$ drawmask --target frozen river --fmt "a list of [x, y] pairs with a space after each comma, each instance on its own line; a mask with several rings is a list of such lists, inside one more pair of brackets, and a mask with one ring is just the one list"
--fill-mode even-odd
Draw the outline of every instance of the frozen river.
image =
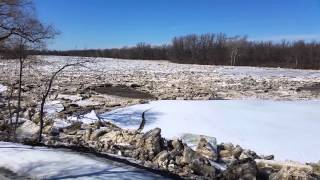
[[276, 101], [254, 100], [220, 100], [216, 101], [155, 101], [147, 104], [143, 104], [127, 107], [106, 113], [101, 115], [102, 118], [111, 120], [120, 126], [126, 128], [138, 128], [141, 121], [141, 113], [146, 110], [146, 119], [147, 121], [145, 131], [157, 127], [162, 128], [162, 135], [168, 138], [178, 137], [185, 133], [189, 133], [198, 134], [216, 137], [219, 142], [230, 142], [255, 151], [262, 154], [267, 155], [274, 154], [276, 160], [291, 160], [303, 162], [316, 162], [320, 160], [320, 141], [318, 140], [320, 136], [320, 101]]

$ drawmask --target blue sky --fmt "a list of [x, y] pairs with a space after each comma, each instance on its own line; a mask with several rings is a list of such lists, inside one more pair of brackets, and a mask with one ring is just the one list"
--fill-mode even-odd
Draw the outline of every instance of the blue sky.
[[173, 36], [183, 35], [193, 33], [223, 32], [229, 35], [247, 35], [249, 39], [262, 40], [271, 40], [278, 41], [284, 38], [291, 40], [301, 39], [312, 40], [320, 40], [320, 0], [35, 0], [39, 18], [46, 23], [52, 23], [62, 33], [54, 41], [49, 44], [49, 49], [59, 49], [57, 50], [92, 48], [104, 48], [128, 46], [134, 45], [139, 42], [147, 42], [153, 44], [169, 43]]

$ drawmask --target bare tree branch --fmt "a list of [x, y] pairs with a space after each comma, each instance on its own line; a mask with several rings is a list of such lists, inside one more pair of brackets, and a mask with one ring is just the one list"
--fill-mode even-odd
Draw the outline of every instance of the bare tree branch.
[[79, 62], [75, 63], [67, 64], [58, 69], [57, 71], [52, 74], [48, 82], [48, 83], [45, 88], [45, 92], [42, 95], [41, 103], [40, 108], [40, 127], [38, 139], [38, 143], [41, 143], [42, 139], [42, 135], [44, 122], [43, 120], [44, 116], [44, 106], [46, 102], [46, 100], [51, 90], [53, 82], [57, 75], [63, 71], [65, 69], [69, 67], [76, 66], [86, 67], [83, 64], [87, 62], [85, 61], [83, 62]]
[[139, 132], [141, 132], [144, 128], [146, 121], [145, 117], [145, 113], [151, 109], [147, 109], [149, 110], [145, 110], [142, 114], [142, 118], [139, 128], [136, 130]]

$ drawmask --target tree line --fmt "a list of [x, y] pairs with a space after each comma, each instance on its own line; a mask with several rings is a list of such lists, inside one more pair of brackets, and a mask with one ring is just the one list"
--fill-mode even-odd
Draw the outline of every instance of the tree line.
[[316, 41], [311, 42], [299, 41], [289, 41], [285, 40], [275, 43], [271, 41], [251, 41], [246, 38], [246, 36], [236, 36], [230, 37], [222, 33], [209, 33], [200, 35], [192, 34], [173, 38], [171, 43], [162, 45], [155, 46], [145, 43], [139, 43], [135, 46], [129, 47], [106, 49], [93, 49], [79, 50], [57, 51], [36, 51], [32, 54], [52, 55], [73, 56], [102, 57], [125, 59], [160, 60], [167, 60], [178, 63], [186, 63], [206, 65], [221, 65], [244, 66], [284, 67], [287, 68], [312, 69], [320, 69], [320, 43]]

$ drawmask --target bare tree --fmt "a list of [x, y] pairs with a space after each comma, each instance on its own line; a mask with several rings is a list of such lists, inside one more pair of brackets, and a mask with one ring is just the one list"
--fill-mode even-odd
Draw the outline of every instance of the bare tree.
[[305, 57], [303, 53], [303, 52], [305, 48], [305, 43], [302, 41], [298, 41], [294, 43], [293, 48], [292, 54], [294, 59], [294, 64], [295, 68], [299, 68], [300, 64], [300, 58], [301, 60], [304, 56]]
[[26, 58], [24, 53], [25, 51], [25, 41], [21, 38], [20, 37], [19, 48], [18, 46], [19, 62], [19, 76], [18, 87], [18, 101], [16, 113], [16, 117], [14, 127], [14, 132], [13, 130], [14, 136], [14, 140], [16, 137], [16, 130], [18, 123], [20, 110], [21, 108], [21, 97], [22, 85], [23, 67], [24, 62], [25, 58]]
[[16, 133], [15, 133], [19, 119], [21, 108], [21, 99], [23, 71], [24, 63], [28, 56], [29, 50], [44, 47], [48, 39], [52, 39], [59, 33], [50, 25], [45, 25], [38, 20], [35, 16], [33, 5], [32, 1], [26, 0], [2, 0], [0, 3], [0, 41], [6, 41], [5, 43], [11, 51], [14, 51], [16, 56], [19, 60], [19, 69], [18, 92], [18, 99], [17, 106], [14, 129], [14, 140], [16, 137]]
[[242, 37], [236, 36], [237, 37], [230, 38], [228, 42], [228, 44], [230, 51], [230, 64], [231, 66], [235, 66], [241, 54], [241, 49], [243, 49], [245, 45], [246, 41], [246, 37]]
[[[49, 26], [44, 26], [35, 16], [34, 5], [32, 0], [1, 0], [0, 3], [0, 42], [8, 39], [13, 36], [17, 36], [27, 40], [31, 42], [36, 42], [43, 38], [44, 31], [51, 31], [53, 27]], [[51, 33], [45, 33], [48, 35]]]
[[281, 67], [292, 68], [297, 68], [320, 69], [320, 42], [318, 41], [309, 42], [301, 41], [283, 41], [280, 43], [269, 41], [259, 41], [247, 40], [245, 36], [241, 36], [229, 37], [222, 33], [216, 34], [212, 33], [197, 35], [193, 34], [189, 35], [174, 37], [170, 44], [166, 44], [162, 46], [152, 46], [146, 43], [140, 43], [135, 46], [131, 47], [115, 48], [111, 49], [97, 50], [92, 49], [88, 50], [51, 51], [38, 51], [33, 53], [37, 54], [41, 54], [90, 57], [98, 57], [96, 56], [113, 58], [132, 59], [169, 60], [173, 62], [182, 63], [208, 64], [213, 65], [233, 65], [256, 66]]
[[14, 89], [13, 85], [14, 86], [13, 84], [10, 89], [9, 98], [8, 96], [8, 100], [7, 104], [8, 102], [9, 117], [9, 122], [6, 123], [10, 125], [9, 127], [8, 138], [9, 140], [12, 130], [12, 122], [13, 114], [12, 109], [11, 105], [12, 106], [11, 102], [13, 94]]

